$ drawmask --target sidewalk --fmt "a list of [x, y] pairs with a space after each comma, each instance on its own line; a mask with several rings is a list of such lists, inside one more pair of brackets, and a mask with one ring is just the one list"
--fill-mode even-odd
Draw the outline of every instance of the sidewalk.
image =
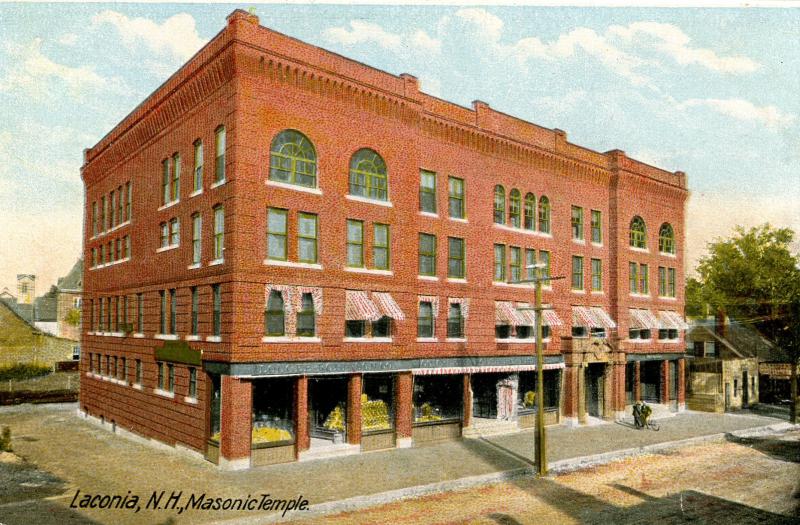
[[[340, 510], [418, 494], [502, 480], [521, 475], [533, 469], [534, 431], [481, 439], [471, 439], [418, 448], [401, 449], [308, 462], [278, 465], [237, 472], [222, 472], [206, 462], [134, 442], [111, 434], [75, 416], [75, 405], [61, 405], [57, 407], [33, 406], [14, 410], [0, 409], [0, 421], [13, 427], [15, 452], [64, 481], [65, 496], [61, 503], [68, 505], [76, 489], [87, 492], [150, 494], [153, 490], [178, 491], [220, 497], [240, 497], [268, 493], [274, 498], [294, 499], [302, 494], [316, 511]], [[589, 456], [633, 449], [705, 436], [722, 437], [720, 433], [787, 424], [775, 418], [751, 415], [726, 415], [689, 412], [661, 420], [660, 432], [636, 430], [626, 425], [614, 423], [578, 428], [548, 427], [548, 462], [563, 470], [585, 465]], [[138, 514], [112, 509], [78, 511], [89, 519], [107, 523], [133, 523], [162, 521], [175, 513], [143, 510]], [[188, 511], [179, 517], [179, 521], [198, 522], [219, 521], [258, 522], [275, 517], [256, 512]], [[607, 462], [615, 458], [612, 453], [606, 457]], [[8, 508], [0, 507], [0, 516]]]

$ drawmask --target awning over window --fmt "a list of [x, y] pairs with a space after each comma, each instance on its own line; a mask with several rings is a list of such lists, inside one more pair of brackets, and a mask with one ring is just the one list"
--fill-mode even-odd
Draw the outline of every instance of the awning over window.
[[382, 315], [397, 320], [404, 320], [405, 318], [404, 314], [390, 294], [385, 292], [372, 292], [372, 298], [374, 303]]
[[636, 329], [647, 329], [651, 330], [660, 328], [660, 321], [654, 316], [650, 310], [642, 309], [630, 309], [629, 313], [631, 317], [631, 322], [630, 327]]
[[685, 330], [689, 328], [688, 324], [684, 320], [678, 313], [671, 311], [659, 311], [659, 324], [658, 328], [663, 329], [668, 329]]
[[560, 326], [564, 326], [562, 321], [554, 310], [550, 309], [546, 309], [542, 311], [543, 324], [551, 327]]
[[587, 307], [577, 306], [573, 308], [573, 326], [582, 326], [590, 328], [594, 328], [611, 329], [616, 328], [616, 324], [602, 308], [598, 307]]
[[508, 301], [495, 301], [495, 319], [497, 324], [506, 324], [516, 326], [525, 326], [529, 324], [524, 316], [519, 312], [516, 309], [512, 303]]
[[536, 314], [533, 308], [534, 307], [527, 303], [516, 303], [516, 309], [517, 313], [524, 319], [524, 326], [535, 326], [536, 320]]
[[360, 291], [346, 290], [345, 319], [349, 321], [363, 320], [366, 321], [378, 321], [382, 316], [381, 312], [378, 308], [369, 298], [366, 291]]

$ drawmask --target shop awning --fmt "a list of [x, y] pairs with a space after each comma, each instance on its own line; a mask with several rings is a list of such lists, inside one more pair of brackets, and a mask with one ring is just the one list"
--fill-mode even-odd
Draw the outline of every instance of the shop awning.
[[346, 290], [345, 319], [349, 321], [363, 320], [364, 321], [378, 321], [382, 316], [381, 312], [378, 308], [369, 298], [366, 291], [360, 291]]
[[617, 326], [615, 322], [602, 307], [592, 307], [591, 310], [593, 314], [597, 317], [603, 328], [610, 329], [615, 329]]
[[536, 314], [531, 305], [527, 303], [517, 303], [516, 308], [517, 313], [524, 319], [524, 326], [535, 326], [536, 320]]
[[404, 320], [405, 317], [402, 311], [390, 294], [383, 292], [373, 292], [372, 297], [374, 303], [380, 311], [382, 315], [397, 320]]
[[524, 326], [529, 324], [524, 316], [519, 312], [516, 309], [512, 303], [508, 301], [495, 301], [495, 320], [497, 324], [506, 324], [516, 326]]
[[631, 328], [640, 329], [647, 329], [651, 330], [660, 328], [660, 321], [654, 316], [650, 310], [644, 309], [630, 309], [629, 312], [631, 319]]
[[542, 316], [544, 325], [551, 327], [559, 326], [563, 326], [563, 322], [554, 310], [550, 309], [546, 309], [542, 311]]
[[[519, 372], [536, 370], [535, 364], [530, 365], [491, 366], [475, 367], [453, 367], [435, 368], [413, 369], [412, 375], [439, 375], [462, 374], [491, 373]], [[563, 361], [558, 363], [545, 363], [542, 370], [554, 370], [566, 368]]]
[[659, 311], [659, 324], [658, 328], [665, 329], [685, 330], [689, 328], [688, 324], [684, 320], [682, 316], [675, 312], [671, 311]]
[[590, 328], [594, 328], [611, 329], [616, 328], [616, 324], [602, 308], [598, 307], [585, 307], [577, 306], [573, 308], [573, 326], [582, 326]]

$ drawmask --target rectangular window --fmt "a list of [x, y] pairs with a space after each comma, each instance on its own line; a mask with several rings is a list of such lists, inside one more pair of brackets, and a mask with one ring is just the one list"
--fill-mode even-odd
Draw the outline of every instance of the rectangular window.
[[421, 233], [419, 235], [419, 274], [426, 276], [436, 276], [436, 236], [431, 234]]
[[215, 130], [215, 168], [214, 179], [215, 183], [224, 181], [226, 177], [225, 168], [226, 135], [225, 127], [221, 126]]
[[128, 380], [127, 379], [127, 361], [126, 357], [121, 357], [120, 375], [120, 379], [124, 381]]
[[135, 362], [135, 383], [139, 385], [141, 385], [142, 381], [142, 363], [140, 359], [136, 359]]
[[124, 202], [123, 187], [119, 186], [117, 190], [118, 199], [117, 220], [118, 225], [124, 222], [123, 212], [124, 208]]
[[176, 289], [170, 289], [169, 292], [170, 309], [169, 312], [169, 334], [176, 334], [177, 330], [177, 298]]
[[132, 190], [131, 183], [127, 181], [126, 185], [126, 189], [125, 194], [126, 192], [125, 211], [125, 220], [126, 222], [131, 220], [131, 208]]
[[203, 144], [201, 140], [197, 140], [194, 144], [194, 159], [193, 182], [193, 192], [197, 192], [203, 189]]
[[318, 231], [318, 218], [316, 214], [302, 213], [298, 213], [298, 261], [306, 263], [317, 263], [318, 259], [318, 247], [317, 243]]
[[422, 301], [419, 303], [418, 320], [418, 332], [417, 336], [420, 338], [430, 338], [434, 337], [434, 320], [433, 316], [432, 303], [428, 301]]
[[97, 266], [98, 264], [97, 248], [92, 248], [91, 251], [91, 267], [93, 268]]
[[363, 238], [363, 221], [347, 219], [347, 266], [360, 268], [364, 267]]
[[98, 233], [98, 206], [96, 201], [92, 203], [92, 214], [91, 216], [93, 236], [96, 236]]
[[157, 389], [164, 391], [164, 362], [157, 362]]
[[110, 367], [109, 376], [113, 378], [117, 378], [119, 374], [118, 367], [118, 357], [114, 355], [112, 359], [111, 357], [111, 363], [112, 363]]
[[224, 255], [224, 233], [225, 229], [224, 220], [224, 207], [219, 206], [214, 209], [214, 230], [213, 245], [214, 251], [213, 255], [215, 260], [222, 260]]
[[459, 339], [464, 337], [464, 325], [462, 311], [460, 303], [450, 303], [448, 309], [447, 332], [447, 337]]
[[[549, 277], [551, 275], [550, 256], [550, 252], [545, 250], [540, 250], [538, 259], [540, 263], [544, 265], [544, 267], [541, 275]], [[551, 283], [550, 281], [546, 281], [542, 284], [545, 286], [549, 286]]]
[[464, 183], [463, 179], [452, 177], [448, 177], [449, 199], [449, 214], [450, 218], [465, 219], [465, 200]]
[[494, 275], [493, 280], [496, 282], [501, 282], [505, 281], [505, 245], [501, 244], [494, 244]]
[[592, 291], [603, 291], [602, 272], [602, 260], [593, 258], [591, 261], [591, 281]]
[[601, 211], [597, 210], [591, 210], [591, 242], [598, 244], [602, 244], [602, 218]]
[[120, 299], [121, 298], [117, 297], [112, 298], [114, 306], [113, 315], [113, 332], [119, 332], [120, 308]]
[[629, 286], [631, 294], [638, 294], [638, 264], [634, 262], [629, 262]]
[[420, 188], [419, 193], [420, 207], [420, 211], [431, 213], [436, 213], [436, 174], [432, 172], [421, 170], [420, 173]]
[[128, 234], [124, 239], [125, 243], [126, 251], [125, 249], [126, 257], [130, 258], [131, 256], [131, 238]]
[[667, 279], [667, 291], [668, 297], [676, 297], [676, 268], [668, 268]]
[[175, 202], [180, 199], [180, 185], [181, 163], [181, 159], [179, 153], [174, 153], [172, 160], [172, 178], [171, 182], [170, 191], [171, 201]]
[[111, 204], [110, 215], [110, 222], [112, 229], [117, 223], [117, 196], [116, 192], [112, 190], [110, 193], [110, 200]]
[[659, 266], [658, 269], [658, 292], [659, 296], [663, 297], [667, 297], [667, 279], [666, 274], [667, 268]]
[[288, 220], [288, 210], [275, 208], [268, 208], [267, 229], [268, 258], [275, 260], [287, 260], [288, 256], [287, 250]]
[[130, 327], [128, 326], [129, 322], [129, 299], [126, 294], [123, 298], [123, 305], [122, 309], [123, 321], [125, 327], [124, 331], [131, 331]]
[[189, 367], [189, 377], [188, 398], [197, 398], [197, 369], [193, 367]]
[[137, 300], [137, 306], [136, 304], [137, 313], [137, 327], [136, 329], [137, 333], [143, 333], [143, 294], [138, 292], [136, 296]]
[[115, 260], [120, 260], [122, 257], [122, 239], [118, 238], [115, 241], [115, 247], [114, 256]]
[[202, 253], [202, 219], [200, 214], [194, 214], [192, 217], [192, 264], [200, 264]]
[[646, 295], [650, 294], [649, 293], [649, 287], [648, 264], [639, 264], [639, 293]]
[[170, 159], [168, 158], [162, 161], [162, 205], [165, 205], [170, 202]]
[[106, 214], [107, 212], [106, 197], [102, 196], [100, 201], [99, 222], [99, 228], [101, 232], [106, 231]]
[[213, 336], [221, 336], [221, 289], [219, 284], [214, 284], [212, 287], [212, 306], [213, 310], [212, 329]]
[[536, 272], [535, 268], [530, 267], [536, 264], [536, 249], [525, 249], [525, 279], [530, 281], [536, 277]]
[[518, 283], [521, 279], [521, 248], [512, 246], [509, 249], [509, 281], [513, 283]]
[[375, 223], [373, 227], [373, 266], [377, 269], [388, 270], [390, 267], [390, 239], [389, 226], [386, 224]]
[[94, 313], [94, 300], [90, 298], [89, 305], [89, 331], [92, 332], [94, 331], [95, 322]]
[[583, 257], [579, 256], [572, 256], [572, 273], [571, 286], [573, 290], [584, 290], [583, 262]]
[[315, 307], [312, 293], [303, 293], [300, 298], [301, 302], [300, 309], [297, 314], [297, 335], [303, 337], [313, 337], [315, 334], [315, 320], [316, 322]]
[[174, 393], [175, 381], [175, 373], [174, 364], [170, 363], [167, 366], [168, 374], [167, 391], [173, 393]]
[[169, 224], [166, 222], [162, 222], [160, 225], [160, 244], [161, 248], [166, 248], [169, 244]]
[[571, 211], [572, 238], [577, 240], [581, 240], [584, 238], [583, 229], [583, 208], [576, 206], [572, 206]]
[[465, 239], [449, 237], [448, 240], [448, 277], [463, 279], [465, 278]]
[[172, 246], [178, 246], [180, 242], [180, 222], [178, 218], [172, 218], [169, 222], [169, 244]]
[[166, 313], [167, 307], [167, 299], [166, 294], [164, 290], [159, 290], [160, 303], [159, 334], [166, 334], [166, 326], [167, 318]]
[[195, 287], [191, 287], [191, 307], [190, 330], [190, 335], [198, 335], [198, 324], [199, 302], [199, 298], [198, 289], [195, 285]]
[[127, 258], [128, 256], [128, 240], [127, 242], [128, 237], [124, 236], [120, 241], [120, 258], [123, 260]]

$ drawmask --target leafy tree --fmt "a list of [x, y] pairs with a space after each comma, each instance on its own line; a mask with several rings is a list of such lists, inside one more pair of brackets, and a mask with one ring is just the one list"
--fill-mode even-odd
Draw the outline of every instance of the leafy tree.
[[746, 230], [738, 225], [730, 239], [720, 239], [708, 244], [708, 254], [700, 259], [697, 270], [700, 279], [687, 281], [687, 311], [703, 313], [706, 304], [712, 312], [720, 311], [742, 322], [751, 324], [780, 347], [786, 354], [792, 366], [791, 393], [793, 403], [792, 420], [797, 418], [797, 381], [796, 370], [800, 357], [800, 256], [791, 253], [790, 247], [794, 238], [794, 232], [787, 228], [774, 228], [768, 224]]
[[77, 326], [80, 322], [81, 314], [80, 310], [76, 308], [72, 308], [65, 314], [64, 321], [68, 324], [73, 326]]

